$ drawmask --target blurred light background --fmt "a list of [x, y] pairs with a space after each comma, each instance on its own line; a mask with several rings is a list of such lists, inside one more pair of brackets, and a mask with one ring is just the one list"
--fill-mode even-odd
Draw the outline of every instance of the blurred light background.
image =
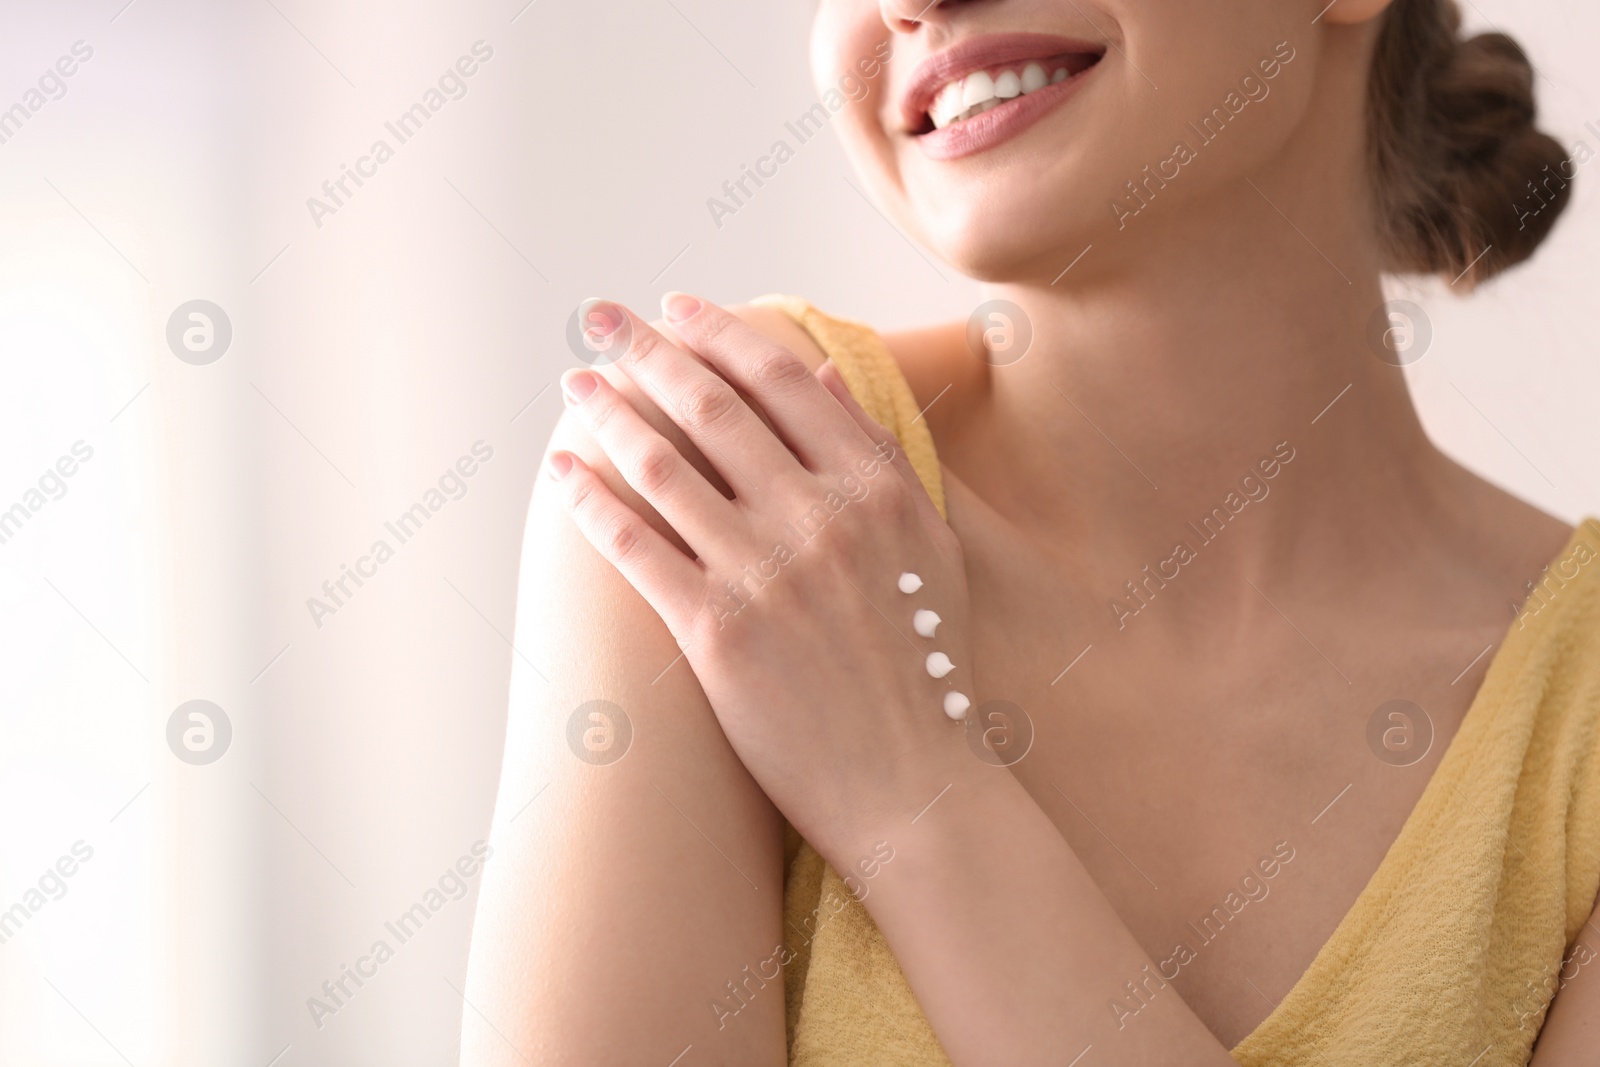
[[[805, 63], [811, 4], [665, 0], [400, 2], [279, 0], [13, 0], [0, 18], [0, 110], [0, 182], [0, 511], [22, 504], [0, 546], [0, 909], [25, 908], [0, 935], [0, 1065], [280, 1066], [455, 1063], [474, 878], [329, 1016], [307, 1006], [488, 833], [512, 660], [514, 615], [522, 521], [542, 448], [558, 410], [567, 320], [583, 297], [605, 295], [648, 309], [671, 287], [734, 303], [766, 291], [800, 292], [828, 310], [889, 327], [967, 316], [977, 288], [927, 261], [856, 192], [832, 138], [810, 140], [751, 201], [719, 226], [705, 203], [815, 101]], [[1598, 510], [1596, 309], [1600, 168], [1583, 168], [1571, 213], [1533, 264], [1463, 302], [1437, 284], [1397, 286], [1432, 318], [1433, 349], [1406, 372], [1433, 437], [1472, 468], [1570, 521]], [[1600, 153], [1600, 13], [1573, 0], [1535, 6], [1474, 0], [1468, 18], [1512, 32], [1538, 63], [1547, 128]], [[192, 699], [220, 707], [232, 739], [215, 763], [185, 763], [168, 745], [169, 719]], [[360, 563], [372, 544], [445, 476], [445, 503], [383, 563]], [[403, 143], [387, 128], [434, 89], [443, 102]], [[477, 446], [471, 477], [446, 477]], [[362, 162], [381, 137], [393, 157]]]

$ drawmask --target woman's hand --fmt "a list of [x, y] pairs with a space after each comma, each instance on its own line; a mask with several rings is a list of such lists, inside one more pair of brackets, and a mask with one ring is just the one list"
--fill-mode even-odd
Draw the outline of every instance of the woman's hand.
[[[665, 302], [668, 321], [697, 359], [618, 307], [593, 308], [617, 337], [621, 369], [678, 424], [733, 493], [731, 500], [645, 421], [599, 374], [571, 371], [562, 382], [570, 404], [627, 482], [665, 519], [693, 553], [693, 559], [624, 503], [575, 455], [552, 453], [551, 468], [583, 533], [659, 613], [687, 657], [729, 742], [761, 788], [836, 871], [849, 872], [881, 842], [894, 849], [894, 865], [878, 876], [864, 901], [950, 1059], [957, 1064], [1059, 1064], [1094, 1047], [1102, 1063], [1233, 1065], [1231, 1057], [1177, 996], [1159, 998], [1121, 1035], [1105, 1002], [1153, 965], [1051, 822], [1011, 774], [974, 759], [942, 703], [949, 693], [972, 693], [967, 596], [960, 548], [889, 433], [861, 412], [831, 365], [813, 376], [795, 356], [720, 308], [676, 295]], [[930, 653], [945, 652], [955, 669], [937, 680], [926, 666]], [[912, 616], [922, 608], [940, 616], [931, 638], [919, 633]], [[920, 589], [902, 593], [899, 578], [908, 571], [921, 577]]]
[[[696, 674], [734, 750], [766, 793], [802, 834], [838, 867], [885, 821], [910, 814], [932, 799], [957, 763], [972, 764], [955, 717], [974, 696], [967, 633], [968, 601], [960, 548], [894, 438], [861, 410], [830, 363], [814, 376], [798, 358], [718, 306], [677, 293], [663, 301], [667, 320], [695, 357], [619, 306], [602, 304], [590, 310], [590, 336], [614, 334], [621, 370], [675, 421], [733, 491], [730, 500], [643, 419], [599, 373], [574, 369], [562, 378], [565, 399], [629, 484], [670, 524], [694, 554], [689, 556], [619, 499], [581, 459], [565, 451], [551, 454], [550, 471], [582, 532], [660, 614]], [[920, 576], [921, 588], [903, 593], [901, 577]], [[939, 652], [954, 666], [940, 678]]]

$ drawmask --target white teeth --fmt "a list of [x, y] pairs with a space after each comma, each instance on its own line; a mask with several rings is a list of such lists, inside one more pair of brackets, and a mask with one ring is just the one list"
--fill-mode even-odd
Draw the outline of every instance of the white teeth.
[[986, 71], [978, 71], [946, 84], [935, 97], [927, 111], [934, 129], [942, 129], [956, 122], [971, 118], [1004, 102], [1066, 80], [1070, 74], [1066, 67], [1057, 68], [1051, 75], [1040, 62], [1029, 62], [1021, 71], [1005, 70], [993, 75]]
[[986, 71], [975, 71], [964, 80], [963, 85], [962, 104], [969, 108], [995, 97], [995, 81]]
[[962, 91], [961, 83], [953, 82], [946, 85], [938, 94], [930, 110], [930, 116], [936, 129], [942, 128], [952, 122], [965, 109], [961, 101]]

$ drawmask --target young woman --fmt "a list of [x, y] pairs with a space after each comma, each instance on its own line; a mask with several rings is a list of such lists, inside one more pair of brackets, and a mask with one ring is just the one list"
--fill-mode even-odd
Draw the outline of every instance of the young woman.
[[1591, 916], [1600, 882], [1600, 524], [1571, 528], [1464, 471], [1425, 439], [1401, 376], [1407, 322], [1379, 291], [1383, 271], [1440, 275], [1458, 293], [1525, 259], [1556, 218], [1572, 171], [1557, 143], [1535, 130], [1530, 64], [1505, 36], [1460, 37], [1453, 0], [823, 0], [812, 52], [824, 102], [859, 96], [833, 119], [863, 180], [902, 228], [951, 266], [986, 283], [988, 304], [952, 325], [883, 337], [784, 297], [733, 310], [672, 293], [659, 323], [609, 303], [588, 308], [587, 343], [606, 357], [564, 376], [567, 405], [530, 510], [500, 811], [470, 959], [464, 1064], [1227, 1064], [1585, 1064], [1600, 1030], [1600, 925]]

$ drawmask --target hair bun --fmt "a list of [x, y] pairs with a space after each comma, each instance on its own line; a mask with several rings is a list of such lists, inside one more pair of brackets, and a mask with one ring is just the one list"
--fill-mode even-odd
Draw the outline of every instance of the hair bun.
[[1374, 57], [1371, 105], [1374, 169], [1390, 270], [1441, 274], [1453, 280], [1465, 275], [1474, 285], [1526, 259], [1544, 238], [1569, 200], [1575, 168], [1560, 143], [1537, 128], [1533, 70], [1523, 50], [1503, 33], [1488, 33], [1461, 40], [1459, 11], [1454, 0], [1393, 0]]

